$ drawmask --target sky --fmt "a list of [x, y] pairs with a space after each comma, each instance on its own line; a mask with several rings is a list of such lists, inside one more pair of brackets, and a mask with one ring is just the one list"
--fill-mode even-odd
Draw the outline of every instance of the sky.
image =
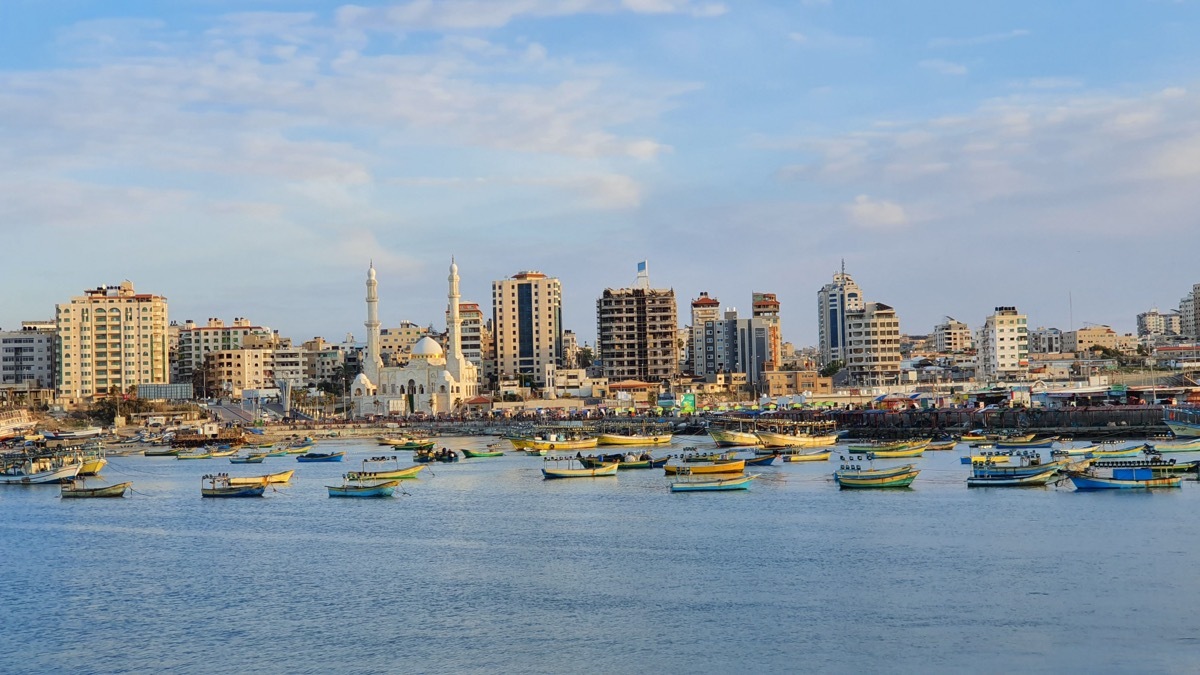
[[896, 307], [904, 333], [926, 334], [947, 315], [978, 327], [997, 305], [1016, 305], [1034, 327], [1105, 324], [1129, 333], [1139, 311], [1173, 308], [1200, 278], [1200, 40], [1200, 2], [1184, 0], [938, 1], [875, 2], [843, 0], [427, 0], [350, 4], [312, 0], [0, 0], [0, 172], [1, 328], [53, 317], [54, 307], [89, 288], [132, 280], [138, 291], [168, 296], [171, 320], [246, 317], [294, 339], [364, 337], [365, 269], [378, 269], [381, 321], [444, 326], [448, 263], [459, 263], [463, 299], [489, 309], [491, 282], [528, 269], [562, 280], [565, 327], [592, 343], [598, 295], [635, 282], [637, 261], [648, 260], [652, 286], [676, 290], [682, 325], [700, 291], [748, 314], [753, 291], [775, 292], [780, 299], [783, 338], [800, 346], [817, 343], [816, 293], [844, 263], [868, 299]]

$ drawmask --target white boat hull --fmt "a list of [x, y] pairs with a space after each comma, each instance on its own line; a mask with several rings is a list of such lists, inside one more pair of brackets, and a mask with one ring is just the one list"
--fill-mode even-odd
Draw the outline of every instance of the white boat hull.
[[46, 484], [58, 484], [76, 477], [82, 465], [77, 463], [65, 467], [29, 474], [0, 474], [0, 484], [19, 485]]

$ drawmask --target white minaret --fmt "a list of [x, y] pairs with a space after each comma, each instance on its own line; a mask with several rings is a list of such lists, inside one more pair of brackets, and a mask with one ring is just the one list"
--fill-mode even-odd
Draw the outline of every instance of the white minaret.
[[461, 338], [460, 297], [458, 268], [452, 256], [452, 262], [450, 267], [448, 300], [449, 304], [449, 336], [446, 357], [447, 367], [453, 374], [456, 380], [460, 380], [462, 376], [461, 357], [462, 359]]
[[372, 262], [368, 272], [366, 284], [367, 290], [367, 320], [365, 324], [367, 331], [367, 357], [364, 362], [364, 372], [372, 383], [378, 384], [378, 376], [383, 364], [379, 348], [380, 336], [380, 324], [378, 316], [378, 300], [376, 274]]

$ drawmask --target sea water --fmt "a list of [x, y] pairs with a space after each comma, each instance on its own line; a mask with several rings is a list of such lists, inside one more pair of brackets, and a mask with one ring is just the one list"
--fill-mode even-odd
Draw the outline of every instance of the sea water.
[[[347, 450], [344, 463], [297, 463], [293, 457], [269, 458], [262, 465], [230, 465], [224, 459], [179, 461], [172, 458], [112, 457], [100, 483], [132, 480], [136, 494], [121, 500], [59, 500], [57, 487], [0, 487], [0, 672], [348, 673], [1039, 672], [1195, 672], [1200, 670], [1200, 638], [1194, 618], [1200, 608], [1200, 485], [1148, 492], [1075, 493], [1070, 487], [967, 489], [959, 450], [878, 464], [913, 462], [923, 471], [909, 490], [839, 491], [829, 478], [839, 460], [750, 468], [761, 475], [747, 492], [671, 493], [663, 470], [622, 471], [616, 478], [542, 480], [543, 458], [515, 454], [431, 465], [391, 500], [328, 499], [325, 487], [385, 450], [365, 441], [322, 441], [319, 450]], [[295, 468], [296, 478], [259, 499], [200, 499], [200, 478], [204, 473], [259, 474]], [[438, 446], [482, 448], [490, 438], [440, 438]], [[671, 448], [650, 448], [655, 456], [706, 441], [684, 437]]]

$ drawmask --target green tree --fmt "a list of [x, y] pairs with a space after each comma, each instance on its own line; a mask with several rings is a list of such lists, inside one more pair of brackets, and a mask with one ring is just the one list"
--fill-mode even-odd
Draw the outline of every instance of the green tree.
[[594, 355], [593, 351], [590, 347], [584, 346], [578, 350], [576, 361], [578, 367], [585, 369], [590, 367], [594, 360]]
[[840, 360], [835, 360], [823, 367], [819, 372], [820, 376], [825, 377], [831, 377], [844, 368], [844, 362]]

